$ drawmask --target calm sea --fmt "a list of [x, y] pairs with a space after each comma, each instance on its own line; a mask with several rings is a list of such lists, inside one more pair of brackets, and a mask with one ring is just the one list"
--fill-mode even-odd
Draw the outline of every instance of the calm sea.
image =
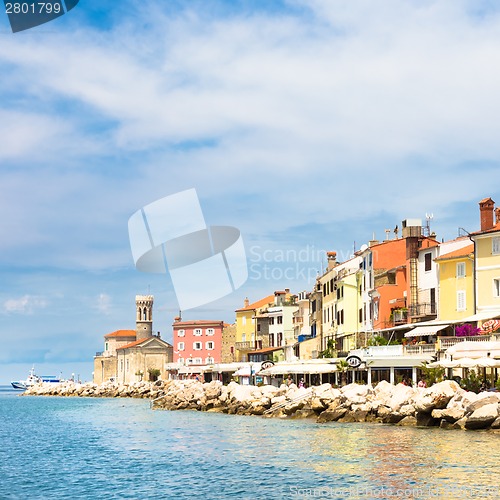
[[500, 434], [489, 432], [470, 432], [407, 428], [370, 424], [316, 424], [310, 421], [284, 420], [193, 412], [151, 411], [146, 400], [22, 397], [4, 387], [0, 389], [0, 499], [39, 499], [78, 498], [182, 499], [369, 498], [444, 498], [500, 498]]

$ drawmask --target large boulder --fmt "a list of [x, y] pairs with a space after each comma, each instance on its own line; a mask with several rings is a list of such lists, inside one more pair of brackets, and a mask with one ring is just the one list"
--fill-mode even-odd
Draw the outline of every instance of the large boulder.
[[453, 423], [460, 419], [464, 417], [466, 412], [465, 409], [461, 408], [457, 406], [451, 406], [453, 407], [448, 407], [444, 409], [436, 409], [432, 410], [431, 415], [433, 418], [445, 420], [446, 422]]
[[411, 387], [402, 384], [398, 384], [393, 391], [389, 400], [389, 406], [393, 411], [397, 412], [404, 406], [408, 405], [412, 399], [416, 392], [416, 390]]
[[498, 403], [494, 402], [494, 403], [487, 404], [474, 411], [471, 415], [467, 417], [465, 424], [465, 429], [481, 429], [489, 427], [499, 416], [499, 407]]
[[252, 395], [256, 387], [247, 385], [239, 385], [233, 388], [230, 393], [231, 397], [231, 401], [240, 402], [248, 401], [252, 399]]
[[413, 404], [417, 412], [427, 413], [431, 413], [433, 409], [441, 409], [445, 408], [450, 400], [454, 397], [457, 392], [461, 391], [460, 387], [454, 380], [447, 380], [436, 384], [422, 391], [418, 391], [414, 398]]
[[483, 392], [478, 395], [474, 402], [473, 402], [466, 407], [467, 412], [472, 413], [484, 406], [494, 403], [500, 403], [500, 393], [495, 393]]

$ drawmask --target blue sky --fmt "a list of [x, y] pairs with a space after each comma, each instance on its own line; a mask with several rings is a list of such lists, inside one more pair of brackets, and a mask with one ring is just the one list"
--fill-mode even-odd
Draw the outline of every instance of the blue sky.
[[[487, 195], [500, 202], [498, 120], [500, 113], [500, 12], [495, 2], [477, 0], [403, 1], [302, 0], [264, 1], [112, 1], [82, 0], [73, 11], [48, 24], [12, 35], [6, 15], [0, 15], [0, 207], [4, 216], [0, 219], [0, 384], [24, 376], [33, 362], [39, 371], [91, 378], [93, 354], [102, 349], [102, 335], [118, 328], [134, 328], [134, 294], [152, 292], [155, 296], [155, 330], [169, 340], [172, 319], [179, 308], [168, 276], [142, 274], [134, 269], [127, 233], [127, 218], [146, 204], [173, 193], [196, 187], [207, 223], [239, 227], [255, 270], [296, 268], [297, 261], [279, 262], [280, 252], [307, 250], [310, 259], [299, 264], [313, 277], [323, 263], [318, 255], [332, 248], [345, 257], [375, 235], [379, 239], [403, 219], [433, 213], [432, 229], [443, 239], [454, 238], [459, 226], [471, 231], [479, 228], [478, 201]], [[234, 311], [247, 295], [252, 301], [287, 286], [294, 291], [311, 288], [299, 272], [292, 281], [275, 272], [276, 279], [256, 279], [256, 271], [240, 290], [216, 302], [184, 313], [184, 318], [234, 319]]]

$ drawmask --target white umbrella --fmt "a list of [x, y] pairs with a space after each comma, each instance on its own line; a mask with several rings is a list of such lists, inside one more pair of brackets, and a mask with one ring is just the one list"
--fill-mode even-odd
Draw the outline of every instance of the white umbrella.
[[443, 360], [438, 362], [440, 367], [447, 368], [454, 368], [459, 367], [460, 363], [458, 360], [452, 361], [454, 360]]
[[493, 358], [483, 357], [476, 360], [477, 364], [478, 367], [489, 368], [493, 368], [500, 367], [500, 360], [495, 359]]
[[478, 359], [474, 359], [465, 357], [458, 360], [458, 362], [457, 367], [464, 368], [470, 368], [477, 367], [478, 365]]

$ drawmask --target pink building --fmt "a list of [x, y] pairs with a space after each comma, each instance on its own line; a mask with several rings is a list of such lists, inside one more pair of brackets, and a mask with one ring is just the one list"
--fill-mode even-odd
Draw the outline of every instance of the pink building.
[[179, 318], [175, 318], [173, 325], [173, 362], [186, 365], [208, 365], [221, 362], [222, 352], [222, 334], [224, 326], [224, 321], [199, 320], [183, 321]]

